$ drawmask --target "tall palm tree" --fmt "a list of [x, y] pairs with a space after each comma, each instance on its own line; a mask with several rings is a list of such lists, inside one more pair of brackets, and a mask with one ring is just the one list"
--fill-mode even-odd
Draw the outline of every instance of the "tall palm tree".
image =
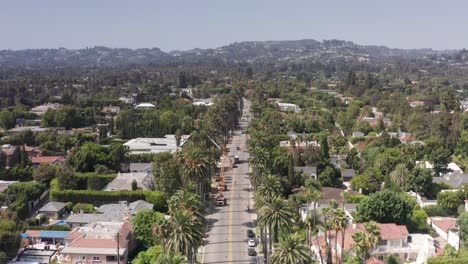
[[395, 168], [390, 174], [390, 179], [397, 187], [402, 188], [406, 183], [409, 176], [409, 172], [405, 165], [403, 164], [398, 164]]
[[357, 256], [359, 256], [365, 264], [370, 256], [371, 252], [377, 245], [380, 239], [380, 232], [377, 223], [373, 221], [364, 224], [365, 232], [361, 232], [357, 233], [352, 236], [355, 243], [353, 246], [353, 248]]
[[197, 183], [197, 188], [199, 188], [199, 192], [202, 193], [205, 182], [208, 178], [211, 164], [209, 157], [202, 149], [192, 144], [187, 146], [184, 150], [178, 153], [178, 159], [181, 165], [181, 175], [183, 186], [187, 186], [191, 182]]
[[190, 187], [178, 191], [174, 193], [168, 201], [169, 213], [171, 214], [177, 211], [181, 210], [185, 210], [191, 213], [195, 217], [196, 217], [199, 222], [205, 223], [206, 219], [205, 217], [207, 213], [205, 209], [205, 206], [201, 199], [199, 195], [193, 192], [189, 191]]
[[279, 232], [278, 234], [279, 229], [287, 228], [292, 226], [292, 219], [293, 213], [286, 200], [279, 196], [277, 196], [272, 198], [270, 202], [265, 203], [260, 210], [260, 215], [259, 222], [261, 222], [273, 229], [273, 239], [275, 243], [278, 243], [278, 238]]
[[274, 175], [266, 175], [263, 179], [262, 183], [258, 188], [256, 193], [255, 194], [255, 206], [258, 210], [259, 209], [266, 203], [270, 201], [273, 197], [280, 195], [282, 192], [282, 187], [280, 181], [278, 177]]
[[341, 232], [341, 248], [340, 263], [344, 262], [343, 261], [344, 245], [344, 239], [345, 231], [348, 225], [349, 221], [349, 220], [346, 215], [344, 210], [342, 208], [338, 208], [334, 210], [333, 227], [335, 231], [335, 260], [338, 261], [338, 246], [337, 248], [338, 242], [338, 232]]
[[310, 249], [300, 236], [294, 234], [285, 236], [279, 243], [275, 244], [273, 252], [270, 259], [270, 264], [305, 264], [311, 262], [310, 253]]
[[193, 256], [197, 248], [203, 244], [203, 224], [187, 210], [179, 210], [172, 213], [168, 221], [168, 230], [166, 241], [167, 245], [167, 249], [177, 253], [181, 253], [187, 256], [189, 260], [193, 261]]

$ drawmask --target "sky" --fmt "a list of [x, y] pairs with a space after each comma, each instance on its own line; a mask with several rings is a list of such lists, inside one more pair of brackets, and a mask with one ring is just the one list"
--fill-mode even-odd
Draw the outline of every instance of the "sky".
[[63, 47], [73, 49], [97, 46], [106, 46], [116, 48], [147, 48], [158, 47], [165, 51], [199, 48], [213, 48], [241, 41], [312, 39], [320, 40], [329, 39], [349, 40], [364, 45], [383, 45], [395, 48], [415, 48], [458, 49], [468, 47], [468, 1], [462, 0], [321, 0], [166, 0], [0, 0], [0, 49], [54, 48]]

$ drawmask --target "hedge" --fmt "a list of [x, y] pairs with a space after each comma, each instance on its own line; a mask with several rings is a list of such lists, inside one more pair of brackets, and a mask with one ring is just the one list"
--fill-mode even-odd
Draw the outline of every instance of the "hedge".
[[30, 230], [44, 230], [61, 231], [70, 231], [71, 229], [69, 226], [65, 225], [51, 225], [47, 226], [27, 226], [27, 229]]
[[76, 174], [78, 181], [78, 189], [83, 190], [88, 189], [92, 189], [89, 185], [89, 179], [95, 177], [99, 183], [96, 184], [100, 185], [97, 187], [101, 189], [103, 188], [109, 183], [117, 177], [117, 174], [113, 173], [107, 174], [102, 174], [100, 175], [94, 172], [90, 172], [92, 173], [78, 173]]
[[456, 257], [436, 257], [432, 258], [429, 258], [427, 262], [429, 264], [467, 264], [468, 262], [468, 257], [464, 257], [460, 258]]
[[121, 201], [133, 202], [139, 200], [144, 200], [154, 204], [154, 210], [161, 212], [167, 212], [167, 203], [162, 192], [157, 191], [141, 190], [129, 191], [131, 190], [111, 191], [83, 190], [59, 190], [57, 182], [55, 178], [51, 183], [50, 201], [70, 202], [74, 204], [79, 203], [87, 203], [92, 204], [95, 206], [112, 203], [117, 203]]

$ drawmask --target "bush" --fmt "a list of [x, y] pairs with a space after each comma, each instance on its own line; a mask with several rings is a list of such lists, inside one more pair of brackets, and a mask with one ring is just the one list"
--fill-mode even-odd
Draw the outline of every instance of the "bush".
[[73, 208], [73, 212], [76, 213], [80, 213], [81, 210], [85, 211], [83, 212], [86, 213], [94, 213], [96, 211], [94, 206], [92, 204], [82, 203], [77, 203]]
[[431, 205], [423, 207], [423, 209], [429, 217], [438, 216], [449, 216], [448, 211], [443, 208], [437, 205]]
[[344, 198], [346, 203], [358, 203], [363, 199], [367, 196], [361, 194], [351, 195], [347, 193], [344, 193]]

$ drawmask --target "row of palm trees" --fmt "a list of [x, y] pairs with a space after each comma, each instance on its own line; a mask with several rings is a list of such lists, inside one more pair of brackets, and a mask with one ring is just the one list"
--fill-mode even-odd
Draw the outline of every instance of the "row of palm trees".
[[186, 188], [178, 191], [169, 199], [168, 204], [169, 209], [168, 211], [169, 217], [153, 225], [153, 233], [161, 243], [164, 251], [182, 254], [192, 263], [195, 263], [195, 256], [199, 247], [203, 245], [203, 238], [205, 233], [206, 221], [206, 214], [205, 205], [200, 196], [194, 192], [192, 186]]

